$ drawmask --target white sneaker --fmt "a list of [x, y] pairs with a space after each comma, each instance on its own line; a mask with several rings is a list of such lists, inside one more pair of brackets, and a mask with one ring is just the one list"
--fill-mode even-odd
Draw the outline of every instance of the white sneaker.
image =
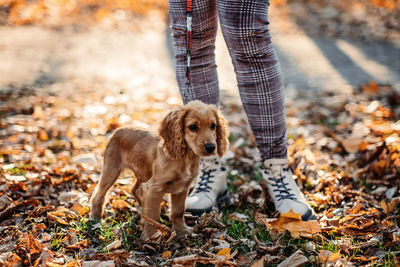
[[222, 160], [216, 157], [210, 157], [208, 158], [203, 158], [200, 162], [200, 168], [195, 187], [186, 199], [186, 211], [191, 213], [196, 216], [199, 216], [205, 212], [208, 213], [214, 208], [224, 203], [229, 204], [230, 200], [227, 188], [227, 170], [222, 161]]
[[316, 220], [316, 216], [313, 210], [307, 202], [304, 196], [297, 185], [289, 168], [287, 159], [270, 159], [264, 161], [265, 169], [262, 170], [263, 177], [267, 184], [267, 188], [276, 208], [281, 214], [289, 212], [291, 208], [296, 213], [300, 213], [303, 221]]

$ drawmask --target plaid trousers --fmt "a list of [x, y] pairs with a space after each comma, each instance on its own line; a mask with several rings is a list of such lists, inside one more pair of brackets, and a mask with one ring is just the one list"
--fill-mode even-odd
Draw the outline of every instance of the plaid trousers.
[[[273, 158], [287, 158], [286, 128], [282, 77], [278, 61], [272, 45], [268, 27], [268, 14], [269, 0], [193, 0], [193, 27], [190, 69], [191, 75], [191, 89], [190, 94], [192, 98], [208, 103], [219, 104], [219, 89], [214, 52], [217, 29], [217, 22], [219, 18], [224, 39], [233, 63], [238, 85], [241, 101], [261, 155], [262, 160]], [[186, 0], [169, 0], [170, 19], [174, 42], [177, 80], [181, 95], [185, 92], [186, 72]]]

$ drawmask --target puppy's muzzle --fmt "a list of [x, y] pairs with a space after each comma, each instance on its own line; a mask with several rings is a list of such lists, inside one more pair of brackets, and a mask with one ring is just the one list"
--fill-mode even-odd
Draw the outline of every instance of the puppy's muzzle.
[[208, 143], [203, 146], [205, 146], [205, 150], [208, 151], [206, 152], [210, 154], [213, 153], [216, 147], [215, 144], [211, 143]]

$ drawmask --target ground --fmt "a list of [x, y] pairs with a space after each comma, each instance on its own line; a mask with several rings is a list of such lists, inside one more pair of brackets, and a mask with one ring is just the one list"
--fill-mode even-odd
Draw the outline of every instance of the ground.
[[[47, 20], [20, 21], [12, 8], [3, 6], [0, 12], [11, 14], [0, 28], [0, 56], [3, 60], [0, 66], [0, 168], [0, 264], [11, 266], [56, 266], [60, 265], [79, 266], [193, 265], [274, 266], [293, 265], [296, 260], [309, 266], [330, 265], [356, 265], [397, 266], [400, 254], [400, 208], [399, 178], [400, 168], [400, 50], [397, 36], [388, 25], [373, 35], [366, 26], [358, 36], [326, 32], [333, 22], [328, 15], [335, 11], [324, 9], [326, 27], [319, 28], [304, 21], [297, 15], [276, 3], [271, 6], [271, 36], [280, 60], [285, 86], [290, 166], [297, 178], [298, 183], [318, 215], [318, 221], [304, 223], [291, 213], [279, 217], [268, 198], [259, 171], [259, 157], [239, 99], [232, 66], [220, 33], [217, 42], [217, 60], [221, 91], [221, 109], [229, 122], [231, 146], [227, 158], [231, 204], [198, 219], [187, 216], [188, 220], [196, 225], [194, 234], [185, 238], [176, 236], [169, 228], [168, 203], [164, 202], [159, 234], [146, 242], [140, 239], [140, 208], [129, 192], [135, 178], [133, 173], [125, 172], [110, 193], [106, 209], [108, 217], [99, 223], [88, 221], [88, 201], [101, 171], [103, 149], [108, 136], [119, 126], [131, 125], [156, 131], [161, 118], [169, 111], [181, 103], [175, 79], [172, 44], [166, 14], [156, 9], [144, 16], [134, 15], [122, 9], [112, 12], [104, 8], [95, 13], [95, 22], [55, 22], [43, 15]], [[287, 6], [295, 9], [299, 1]], [[392, 25], [390, 15], [384, 15]], [[315, 21], [315, 13], [310, 20]]]

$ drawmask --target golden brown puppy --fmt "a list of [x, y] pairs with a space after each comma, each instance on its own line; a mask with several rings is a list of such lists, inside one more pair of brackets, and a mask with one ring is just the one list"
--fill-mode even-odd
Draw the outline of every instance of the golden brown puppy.
[[[225, 120], [214, 105], [208, 105], [198, 101], [193, 101], [168, 114], [162, 122], [159, 131], [159, 136], [154, 136], [150, 132], [128, 127], [117, 129], [110, 139], [106, 147], [104, 155], [104, 164], [100, 180], [91, 199], [91, 218], [99, 220], [102, 216], [106, 194], [124, 168], [128, 168], [134, 171], [137, 181], [131, 192], [142, 206], [144, 215], [156, 221], [160, 220], [160, 203], [165, 193], [171, 193], [171, 211], [170, 216], [174, 230], [179, 234], [191, 233], [191, 228], [186, 225], [183, 216], [185, 209], [185, 200], [191, 183], [198, 176], [200, 158], [217, 154], [221, 157], [225, 154], [229, 146], [227, 124]], [[145, 220], [143, 233], [144, 237], [151, 237], [157, 229]]]

